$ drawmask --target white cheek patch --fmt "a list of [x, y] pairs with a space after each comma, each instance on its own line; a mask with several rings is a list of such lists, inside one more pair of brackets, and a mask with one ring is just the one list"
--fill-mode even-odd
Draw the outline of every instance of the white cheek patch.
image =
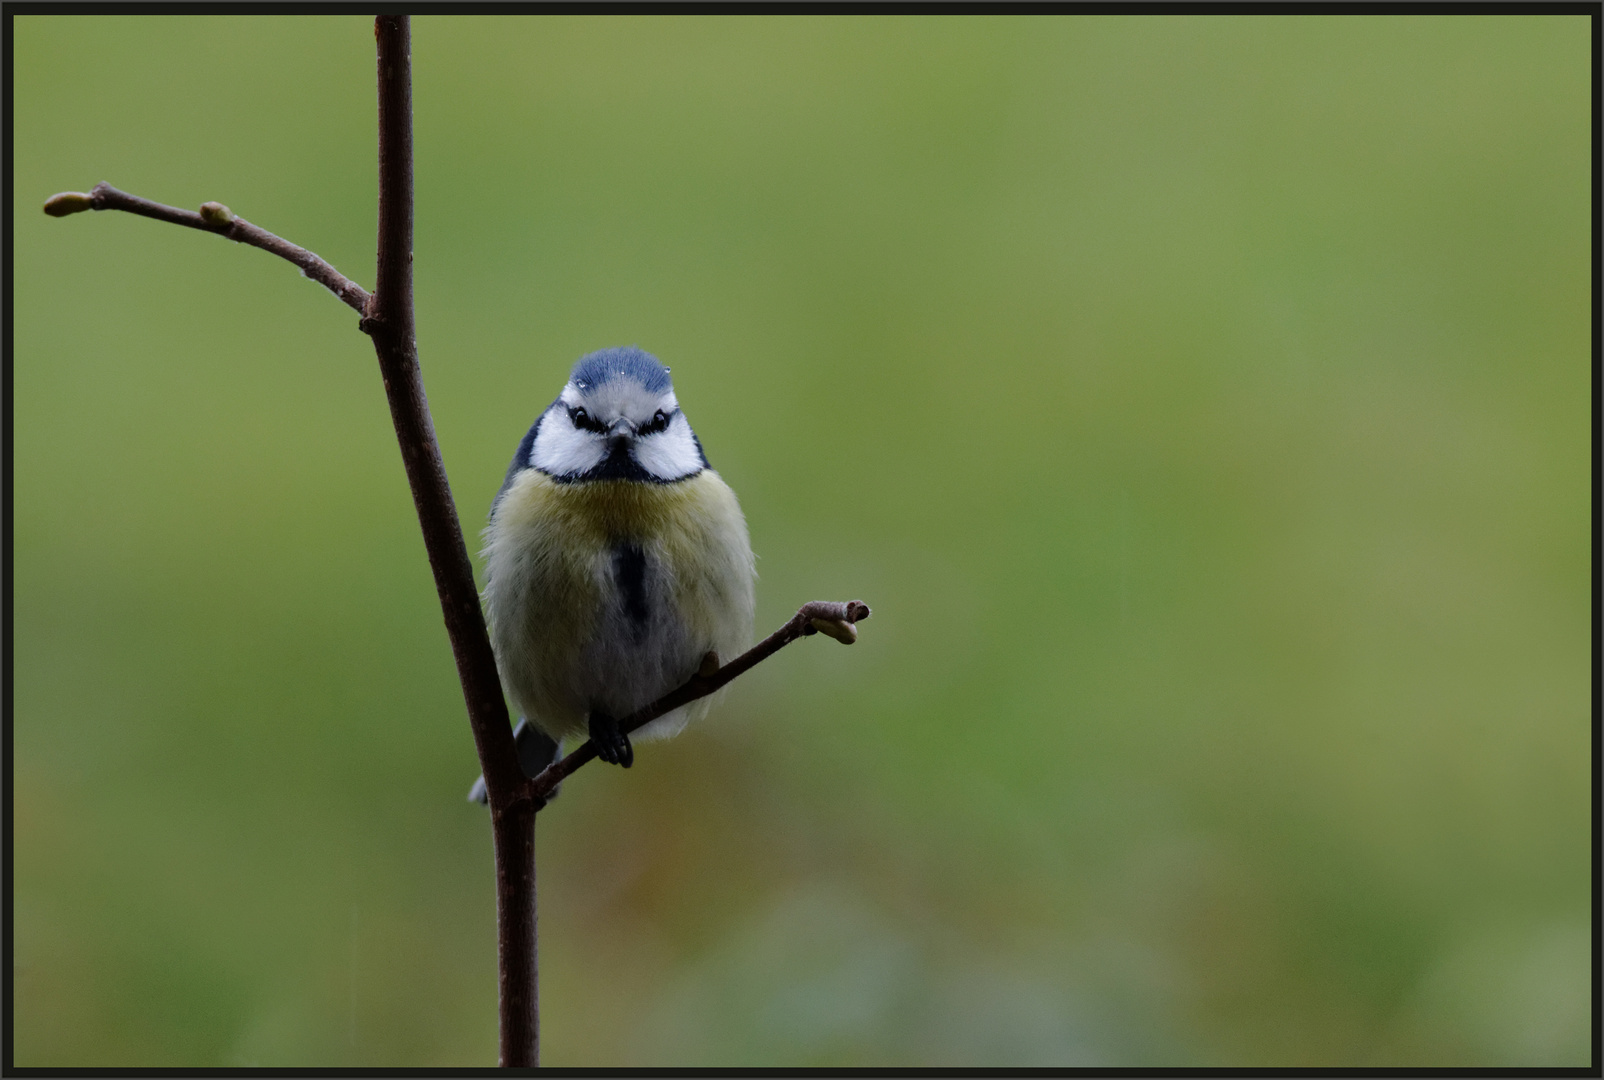
[[531, 449], [528, 464], [550, 475], [559, 476], [583, 473], [600, 464], [606, 454], [604, 440], [599, 434], [576, 429], [564, 409], [555, 408], [548, 411], [542, 421]]
[[693, 475], [703, 468], [702, 459], [694, 440], [690, 426], [683, 414], [676, 414], [665, 431], [638, 439], [633, 449], [633, 457], [640, 466], [659, 480], [675, 480]]

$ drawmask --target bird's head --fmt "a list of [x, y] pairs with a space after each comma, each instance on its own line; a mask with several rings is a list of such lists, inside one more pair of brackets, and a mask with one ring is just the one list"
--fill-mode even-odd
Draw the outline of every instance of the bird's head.
[[562, 393], [537, 422], [527, 464], [561, 481], [616, 480], [665, 483], [686, 479], [708, 467], [700, 446], [677, 402], [667, 367], [638, 347], [622, 347], [597, 351], [578, 360]]

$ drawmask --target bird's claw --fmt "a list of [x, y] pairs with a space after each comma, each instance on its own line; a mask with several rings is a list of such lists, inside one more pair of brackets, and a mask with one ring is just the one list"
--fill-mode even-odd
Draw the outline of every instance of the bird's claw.
[[633, 749], [627, 734], [620, 730], [616, 719], [601, 713], [592, 713], [589, 720], [589, 734], [599, 759], [628, 769], [633, 764]]

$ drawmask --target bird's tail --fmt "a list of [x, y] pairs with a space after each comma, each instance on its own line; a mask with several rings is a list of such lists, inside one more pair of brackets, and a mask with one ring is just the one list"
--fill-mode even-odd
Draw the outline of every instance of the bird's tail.
[[[520, 764], [526, 776], [532, 779], [537, 776], [548, 766], [558, 759], [560, 749], [557, 742], [538, 729], [525, 718], [521, 718], [513, 733]], [[468, 795], [468, 801], [488, 805], [488, 793], [482, 774], [474, 783]], [[548, 797], [548, 801], [560, 792], [560, 784]]]

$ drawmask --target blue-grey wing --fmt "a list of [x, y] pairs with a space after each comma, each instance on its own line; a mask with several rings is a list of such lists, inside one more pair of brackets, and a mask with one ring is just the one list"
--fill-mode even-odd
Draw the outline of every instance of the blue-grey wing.
[[513, 457], [501, 486], [491, 504], [490, 515], [493, 519], [496, 507], [515, 479], [523, 470], [530, 467], [529, 460], [534, 441], [545, 413], [542, 413], [541, 417], [537, 419], [522, 439]]

